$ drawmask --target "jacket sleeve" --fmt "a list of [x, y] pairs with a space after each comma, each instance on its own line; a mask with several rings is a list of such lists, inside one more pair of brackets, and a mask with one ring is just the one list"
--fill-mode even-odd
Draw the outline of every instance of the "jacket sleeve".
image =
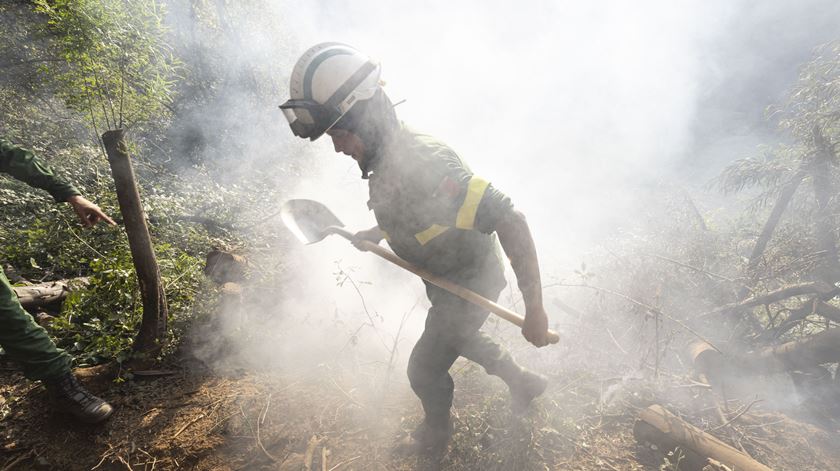
[[436, 164], [424, 169], [434, 176], [434, 180], [437, 184], [433, 192], [433, 197], [445, 200], [447, 205], [450, 209], [454, 227], [467, 230], [476, 230], [486, 233], [493, 232], [497, 223], [513, 210], [513, 205], [509, 197], [497, 189], [488, 181], [471, 173], [469, 169], [453, 151], [446, 149], [437, 155]]
[[53, 173], [52, 169], [42, 162], [29, 150], [16, 146], [4, 138], [0, 138], [0, 172], [5, 173], [33, 187], [45, 190], [58, 202], [66, 201], [69, 197], [81, 194], [74, 185], [58, 177]]

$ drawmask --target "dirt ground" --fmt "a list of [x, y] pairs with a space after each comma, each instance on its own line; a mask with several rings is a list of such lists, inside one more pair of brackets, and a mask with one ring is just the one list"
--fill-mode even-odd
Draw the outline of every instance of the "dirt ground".
[[[455, 435], [447, 454], [440, 461], [396, 452], [395, 444], [422, 419], [421, 410], [400, 367], [389, 372], [384, 362], [364, 362], [345, 354], [327, 358], [301, 358], [282, 369], [243, 367], [234, 360], [212, 367], [183, 352], [160, 368], [172, 374], [134, 379], [120, 383], [87, 378], [90, 388], [116, 405], [115, 415], [103, 426], [81, 426], [48, 409], [45, 390], [8, 369], [0, 377], [0, 469], [111, 470], [326, 470], [658, 470], [664, 462], [663, 451], [634, 440], [633, 427], [639, 409], [658, 402], [703, 430], [715, 427], [713, 411], [694, 382], [662, 373], [659, 379], [611, 376], [608, 371], [595, 371], [570, 353], [561, 361], [551, 356], [531, 365], [550, 377], [549, 389], [523, 418], [510, 414], [505, 384], [469, 362], [458, 360], [452, 371], [456, 381]], [[739, 446], [773, 469], [808, 471], [840, 469], [836, 432], [802, 422], [763, 408], [760, 403], [714, 434], [728, 443]], [[738, 411], [745, 403], [733, 401], [731, 411]]]
[[[174, 375], [110, 385], [91, 385], [119, 409], [113, 418], [103, 426], [80, 426], [47, 409], [44, 390], [16, 375], [6, 376], [0, 389], [4, 418], [0, 425], [3, 441], [1, 469], [97, 469], [296, 470], [300, 469], [353, 470], [475, 469], [522, 470], [654, 470], [664, 462], [662, 454], [635, 442], [632, 432], [636, 408], [653, 399], [636, 390], [628, 395], [639, 405], [627, 402], [614, 412], [599, 406], [599, 386], [587, 371], [554, 376], [551, 388], [526, 417], [513, 417], [508, 411], [503, 386], [465, 363], [457, 376], [456, 433], [448, 454], [440, 462], [394, 453], [394, 445], [422, 416], [405, 383], [395, 381], [390, 392], [379, 401], [363, 400], [365, 383], [354, 381], [353, 373], [325, 365], [307, 374], [284, 377], [262, 372], [214, 373], [194, 362], [183, 361]], [[838, 469], [835, 434], [773, 414], [756, 412], [742, 416], [739, 429], [746, 432], [754, 456], [777, 469], [821, 470]]]

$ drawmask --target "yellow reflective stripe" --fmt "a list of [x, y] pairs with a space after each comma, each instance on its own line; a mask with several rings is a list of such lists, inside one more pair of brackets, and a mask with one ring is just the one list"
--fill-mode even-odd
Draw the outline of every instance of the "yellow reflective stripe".
[[443, 233], [447, 231], [450, 227], [442, 226], [437, 224], [433, 224], [433, 225], [423, 231], [419, 233], [415, 234], [415, 237], [421, 245], [425, 245], [431, 240]]
[[456, 222], [456, 228], [463, 229], [469, 230], [474, 228], [475, 219], [479, 204], [489, 184], [486, 180], [473, 176], [468, 183], [467, 193], [464, 202], [457, 213]]

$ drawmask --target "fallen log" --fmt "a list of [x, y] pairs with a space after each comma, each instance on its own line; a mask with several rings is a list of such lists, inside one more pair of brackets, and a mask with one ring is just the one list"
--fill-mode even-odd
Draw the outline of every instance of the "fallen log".
[[760, 350], [736, 355], [723, 355], [704, 342], [696, 341], [689, 345], [689, 355], [697, 372], [707, 376], [716, 382], [725, 377], [735, 375], [755, 375], [797, 371], [809, 371], [817, 365], [840, 362], [840, 327], [778, 345], [764, 348]]
[[840, 323], [840, 308], [830, 304], [818, 299], [813, 306], [814, 313], [819, 315], [833, 322]]
[[87, 286], [89, 282], [87, 278], [77, 278], [75, 279], [54, 281], [12, 288], [17, 296], [22, 306], [28, 311], [35, 312], [40, 308], [48, 306], [55, 306], [62, 302], [72, 290]]
[[739, 357], [736, 362], [738, 366], [749, 372], [760, 374], [767, 374], [804, 369], [825, 363], [840, 362], [840, 328], [826, 330], [817, 334], [792, 341], [781, 345], [765, 348], [756, 352], [746, 354]]
[[221, 284], [229, 282], [239, 283], [246, 279], [250, 265], [248, 261], [243, 257], [232, 253], [214, 249], [209, 252], [206, 257], [206, 262], [204, 270], [204, 274], [216, 283]]
[[640, 443], [651, 443], [656, 445], [664, 451], [674, 450], [678, 448], [683, 452], [684, 456], [680, 469], [701, 469], [710, 464], [710, 459], [720, 465], [726, 466], [741, 471], [771, 471], [771, 469], [742, 452], [730, 446], [711, 435], [691, 425], [669, 412], [663, 407], [659, 405], [653, 405], [640, 411], [639, 418], [634, 426], [634, 436]]

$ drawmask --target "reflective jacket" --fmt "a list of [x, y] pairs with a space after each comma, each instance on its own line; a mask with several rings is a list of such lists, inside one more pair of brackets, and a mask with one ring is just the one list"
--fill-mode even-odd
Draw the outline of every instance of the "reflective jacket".
[[509, 199], [485, 180], [472, 174], [469, 168], [451, 148], [431, 137], [415, 132], [402, 125], [395, 133], [377, 152], [369, 179], [370, 199], [367, 206], [373, 210], [380, 229], [385, 232], [389, 245], [400, 257], [435, 274], [459, 283], [468, 288], [481, 291], [489, 287], [503, 287], [505, 283], [501, 253], [494, 232], [496, 223], [514, 209]]
[[29, 150], [17, 146], [0, 136], [0, 173], [5, 173], [34, 187], [45, 190], [50, 193], [57, 202], [64, 202], [71, 196], [80, 195], [79, 191], [70, 183], [56, 176], [48, 166], [42, 162]]

